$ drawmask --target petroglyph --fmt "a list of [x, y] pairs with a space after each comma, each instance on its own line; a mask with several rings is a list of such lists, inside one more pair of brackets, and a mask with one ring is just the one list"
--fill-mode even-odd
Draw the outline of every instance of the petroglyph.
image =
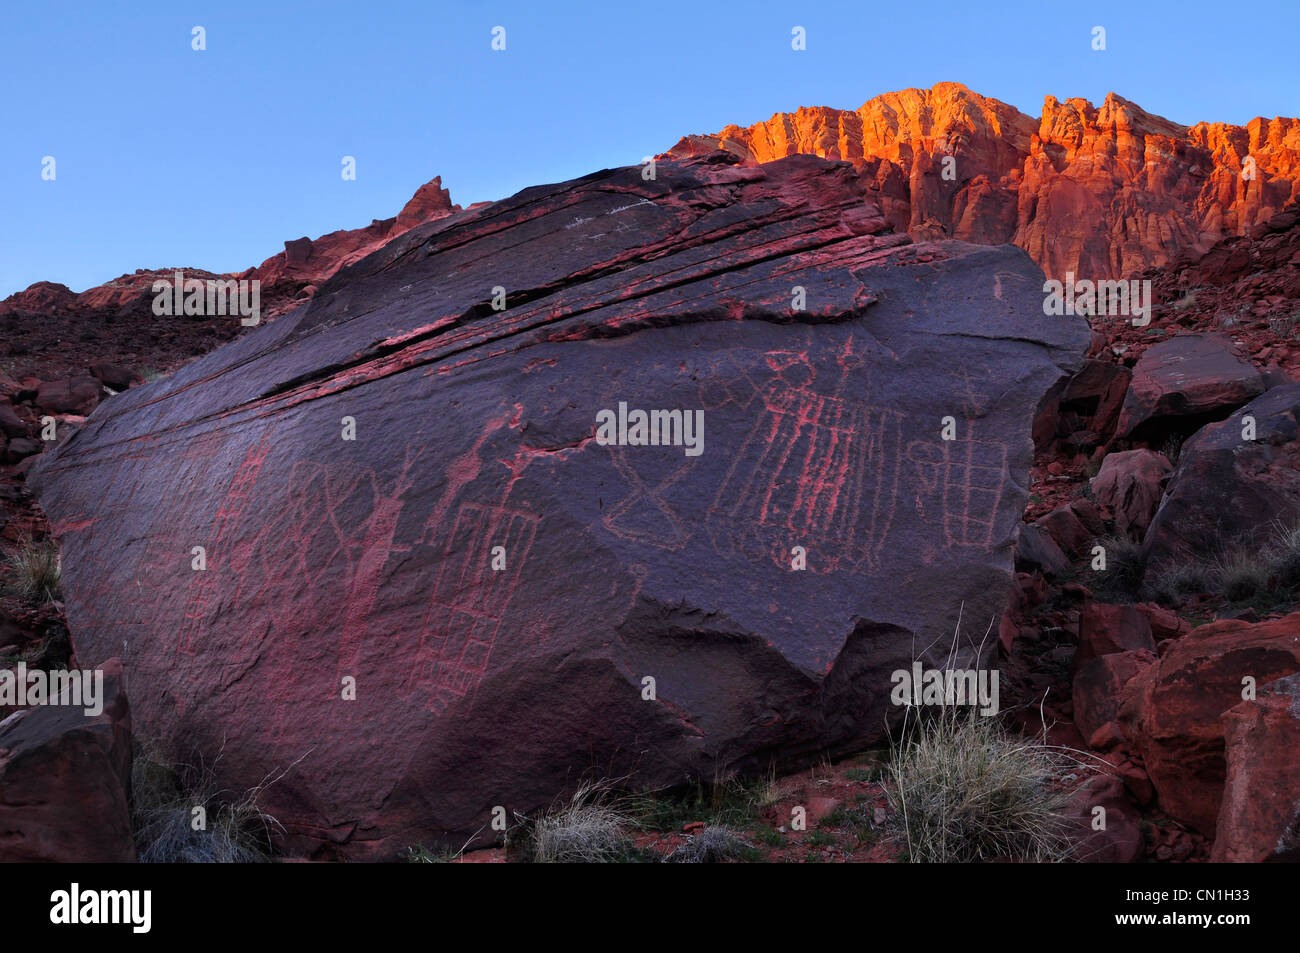
[[[327, 464], [299, 459], [289, 472], [289, 484], [296, 489], [283, 510], [272, 518], [261, 515], [260, 529], [251, 542], [248, 562], [233, 568], [243, 574], [237, 597], [243, 605], [263, 605], [271, 623], [265, 633], [250, 632], [245, 639], [245, 649], [251, 650], [253, 641], [265, 638], [284, 640], [303, 630], [338, 633], [340, 656], [349, 654], [342, 642], [341, 627], [345, 620], [315, 609], [329, 604], [336, 589], [357, 597], [353, 584], [373, 533], [379, 501], [383, 498], [374, 469], [345, 462]], [[280, 595], [280, 589], [290, 586], [315, 592], [310, 616], [289, 606]]]
[[[1033, 286], [1024, 275], [1008, 271], [996, 271], [993, 276], [993, 296], [999, 300], [1004, 300], [1004, 282], [1011, 284], [1018, 284], [1022, 286]], [[1007, 299], [1013, 299], [1014, 295], [1023, 294], [1023, 288], [1007, 289], [1013, 292]]]
[[[819, 573], [842, 571], [876, 573], [881, 567], [883, 549], [896, 520], [901, 490], [906, 487], [921, 520], [940, 526], [944, 546], [991, 547], [995, 517], [1006, 484], [1007, 447], [973, 436], [975, 420], [985, 413], [990, 399], [979, 386], [988, 376], [962, 367], [954, 373], [959, 408], [967, 421], [965, 434], [955, 441], [906, 440], [904, 431], [915, 431], [918, 420], [899, 410], [846, 398], [845, 393], [870, 393], [870, 373], [850, 338], [836, 358], [840, 378], [833, 388], [819, 387], [819, 369], [802, 350], [774, 351], [765, 355], [769, 377], [757, 386], [751, 368], [723, 360], [729, 375], [700, 383], [701, 402], [710, 410], [755, 408], [754, 421], [739, 445], [728, 450], [733, 458], [719, 486], [691, 487], [689, 464], [678, 467], [654, 483], [635, 468], [642, 463], [619, 448], [613, 448], [612, 463], [634, 492], [604, 512], [603, 526], [622, 539], [677, 551], [688, 545], [697, 528], [684, 514], [680, 498], [688, 490], [712, 496], [704, 523], [712, 549], [726, 558], [769, 560], [787, 569], [793, 545], [809, 547], [808, 571]], [[685, 480], [675, 505], [668, 493]]]
[[618, 446], [611, 447], [611, 458], [616, 468], [633, 489], [633, 493], [608, 509], [602, 517], [602, 524], [612, 533], [625, 540], [648, 543], [661, 548], [672, 550], [682, 548], [692, 535], [687, 523], [664, 499], [664, 495], [671, 486], [686, 477], [693, 469], [696, 461], [692, 458], [676, 467], [671, 474], [651, 487], [636, 470], [634, 462], [647, 459]]
[[1005, 486], [1008, 452], [1004, 443], [980, 440], [975, 434], [977, 419], [985, 413], [989, 403], [989, 396], [977, 388], [976, 381], [988, 381], [987, 373], [973, 375], [963, 366], [953, 376], [960, 381], [952, 392], [961, 396], [962, 425], [954, 440], [915, 440], [908, 444], [907, 456], [914, 473], [916, 490], [914, 495], [917, 511], [925, 520], [941, 523], [946, 547], [967, 546], [988, 549], [992, 546], [995, 518]]
[[1004, 487], [1007, 463], [1007, 447], [1000, 443], [979, 440], [967, 435], [951, 441], [912, 441], [907, 447], [907, 456], [914, 469], [917, 483], [915, 497], [917, 509], [922, 518], [942, 523], [946, 546], [973, 546], [988, 549], [992, 546], [995, 517]]
[[[405, 447], [402, 465], [391, 480], [383, 481], [371, 467], [347, 462], [294, 461], [286, 482], [295, 489], [278, 513], [258, 512], [255, 503], [267, 489], [258, 485], [275, 445], [269, 429], [248, 449], [230, 479], [208, 528], [193, 530], [193, 544], [205, 546], [214, 564], [188, 578], [189, 540], [161, 534], [152, 540], [146, 566], [155, 583], [182, 577], [188, 586], [176, 646], [183, 656], [193, 657], [201, 647], [203, 631], [221, 611], [216, 598], [232, 589], [237, 603], [265, 610], [266, 625], [243, 635], [242, 650], [256, 651], [256, 643], [292, 644], [296, 633], [304, 630], [337, 632], [335, 676], [358, 675], [371, 632], [370, 623], [392, 553], [409, 553], [413, 541], [397, 539], [411, 488], [427, 476], [428, 447], [420, 442]], [[441, 555], [419, 643], [407, 646], [413, 657], [405, 690], [428, 696], [428, 709], [439, 713], [472, 696], [487, 667], [501, 621], [513, 597], [541, 518], [522, 509], [458, 499], [483, 470], [485, 441], [510, 422], [509, 416], [491, 420], [469, 450], [444, 464], [445, 489], [423, 520], [423, 543]], [[321, 590], [311, 604], [326, 607], [336, 586], [347, 592], [343, 617], [308, 617], [282, 597], [284, 588], [305, 586]], [[197, 474], [212, 461], [211, 439], [190, 447], [172, 481], [178, 508], [197, 484]], [[266, 736], [271, 742], [282, 735], [292, 705], [280, 704], [265, 720]], [[491, 571], [491, 549], [505, 546], [507, 570]], [[141, 586], [142, 601], [151, 587]]]
[[[180, 563], [187, 559], [190, 545], [200, 545], [213, 554], [220, 553], [223, 563], [226, 555], [220, 552], [222, 544], [228, 539], [248, 508], [258, 476], [271, 448], [271, 429], [267, 428], [257, 443], [250, 446], [232, 480], [214, 519], [209, 533], [200, 533], [195, 527], [192, 540], [177, 539], [173, 535], [160, 541], [176, 549], [163, 558]], [[186, 655], [193, 655], [205, 623], [211, 601], [219, 586], [212, 569], [196, 572], [190, 587], [185, 611], [178, 631], [177, 651]], [[168, 497], [175, 501], [173, 511], [179, 514], [181, 502], [197, 483], [195, 468], [205, 468], [210, 465], [210, 457], [222, 441], [202, 441], [183, 456], [185, 464], [178, 468], [174, 482], [175, 492]], [[243, 567], [242, 552], [224, 568]], [[170, 516], [160, 525], [174, 527], [184, 525]]]
[[368, 622], [383, 581], [383, 572], [394, 543], [394, 536], [404, 504], [404, 497], [418, 477], [417, 465], [424, 455], [425, 447], [409, 445], [405, 450], [403, 464], [391, 490], [377, 499], [366, 529], [366, 535], [358, 566], [354, 575], [338, 651], [338, 675], [355, 674], [362, 646], [366, 638]]
[[766, 360], [776, 374], [762, 390], [763, 411], [738, 450], [705, 520], [716, 552], [726, 557], [738, 554], [752, 559], [769, 558], [785, 568], [792, 545], [815, 545], [817, 555], [808, 570], [823, 573], [846, 566], [874, 571], [894, 514], [900, 465], [901, 412], [862, 405], [841, 397], [847, 375], [860, 365], [847, 346], [840, 358], [841, 380], [835, 394], [822, 394], [813, 389], [817, 371], [803, 352], [771, 352]]
[[[520, 575], [535, 538], [539, 516], [505, 506], [462, 503], [443, 553], [419, 648], [413, 661], [409, 687], [421, 686], [430, 692], [428, 709], [440, 715], [461, 699], [469, 699], [459, 712], [462, 717], [468, 714], [477, 688], [487, 668], [503, 617], [517, 589]], [[506, 570], [491, 570], [491, 549], [501, 545], [507, 555]]]

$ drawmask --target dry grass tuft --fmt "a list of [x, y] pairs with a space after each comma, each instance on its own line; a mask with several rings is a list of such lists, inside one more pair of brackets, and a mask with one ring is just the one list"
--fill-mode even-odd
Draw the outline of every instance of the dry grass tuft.
[[893, 755], [887, 788], [894, 824], [911, 861], [927, 863], [970, 862], [1009, 858], [1024, 861], [1060, 861], [1070, 852], [1069, 821], [1062, 815], [1069, 796], [1054, 783], [1064, 772], [1066, 760], [1059, 750], [1038, 742], [1004, 735], [994, 720], [950, 708], [923, 722], [914, 721]]
[[1224, 554], [1215, 561], [1213, 573], [1225, 598], [1233, 602], [1248, 600], [1267, 591], [1269, 586], [1269, 569], [1267, 553], [1243, 549], [1239, 549]]
[[719, 863], [742, 858], [753, 852], [755, 848], [726, 826], [709, 826], [696, 834], [688, 836], [684, 842], [664, 857], [663, 863]]
[[1108, 598], [1119, 600], [1130, 599], [1136, 596], [1141, 586], [1145, 572], [1145, 562], [1141, 544], [1125, 537], [1112, 535], [1100, 538], [1097, 542], [1105, 550], [1106, 570], [1098, 572], [1094, 571], [1093, 576], [1096, 581], [1096, 589]]
[[519, 860], [537, 863], [607, 863], [623, 860], [630, 852], [632, 843], [629, 833], [632, 826], [631, 815], [613, 798], [611, 785], [587, 782], [581, 785], [567, 801], [536, 818], [523, 818], [520, 828], [511, 839]]
[[1300, 586], [1300, 523], [1289, 525], [1284, 524], [1279, 521], [1275, 525], [1273, 542], [1269, 549], [1269, 560], [1271, 572], [1281, 586], [1289, 588]]
[[7, 588], [16, 597], [27, 603], [35, 605], [58, 600], [61, 596], [61, 559], [57, 544], [48, 537], [37, 542], [29, 537], [19, 542], [17, 550], [6, 558], [5, 563], [8, 571]]
[[174, 765], [160, 759], [149, 744], [138, 745], [132, 767], [132, 812], [138, 858], [141, 863], [248, 863], [269, 860], [272, 835], [276, 829], [284, 830], [275, 818], [261, 810], [258, 799], [264, 790], [284, 775], [270, 777], [241, 795], [219, 789], [214, 772], [222, 753], [209, 766], [200, 758], [196, 765]]

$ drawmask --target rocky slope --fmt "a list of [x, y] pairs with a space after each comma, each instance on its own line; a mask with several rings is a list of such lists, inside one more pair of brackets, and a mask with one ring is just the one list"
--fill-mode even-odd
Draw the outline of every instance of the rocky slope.
[[[759, 163], [798, 153], [848, 160], [858, 168], [873, 198], [894, 226], [919, 240], [946, 237], [981, 243], [1013, 243], [1025, 249], [1049, 276], [1063, 279], [1067, 271], [1086, 278], [1134, 277], [1143, 270], [1202, 255], [1224, 235], [1245, 235], [1300, 195], [1300, 120], [1255, 118], [1243, 126], [1211, 121], [1185, 127], [1151, 114], [1112, 92], [1099, 108], [1082, 99], [1046, 97], [1041, 117], [1036, 119], [954, 82], [927, 89], [910, 89], [877, 96], [855, 111], [820, 107], [799, 109], [744, 128], [731, 124], [715, 134], [685, 136], [668, 153], [689, 156], [721, 148]], [[1248, 158], [1254, 175], [1242, 176]]]
[[285, 250], [240, 273], [223, 275], [192, 267], [141, 269], [77, 294], [61, 284], [40, 281], [0, 302], [0, 370], [17, 379], [29, 376], [51, 379], [81, 372], [91, 363], [107, 361], [167, 371], [236, 337], [242, 330], [239, 321], [224, 317], [188, 317], [184, 319], [154, 315], [152, 285], [157, 279], [173, 280], [176, 270], [191, 278], [259, 280], [262, 317], [269, 320], [309, 300], [317, 288], [341, 268], [360, 259], [413, 228], [461, 210], [452, 203], [438, 176], [418, 189], [396, 217], [374, 221], [364, 228], [336, 231], [312, 240], [306, 237], [285, 242]]
[[[1294, 204], [1242, 235], [1224, 239], [1198, 260], [1145, 274], [1155, 287], [1156, 309], [1146, 329], [1111, 321], [1096, 325], [1089, 359], [1081, 372], [1054, 389], [1040, 407], [1031, 500], [1017, 555], [1018, 585], [1001, 629], [1009, 691], [1030, 706], [1026, 724], [1039, 727], [1039, 703], [1062, 744], [1092, 747], [1124, 781], [1124, 811], [1148, 819], [1147, 853], [1155, 860], [1294, 860], [1300, 848], [1300, 763], [1289, 748], [1300, 729], [1300, 709], [1294, 702], [1300, 655], [1300, 372], [1300, 209]], [[1097, 568], [1097, 545], [1109, 561]]]

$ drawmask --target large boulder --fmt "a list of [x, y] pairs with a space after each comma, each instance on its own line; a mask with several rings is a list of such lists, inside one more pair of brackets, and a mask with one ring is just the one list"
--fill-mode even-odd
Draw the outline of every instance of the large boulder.
[[1038, 409], [1033, 426], [1033, 436], [1037, 454], [1048, 454], [1056, 451], [1056, 441], [1072, 442], [1075, 452], [1110, 439], [1113, 435], [1132, 374], [1131, 370], [1123, 365], [1099, 360], [1088, 360], [1079, 372], [1056, 386], [1045, 396]]
[[100, 667], [102, 689], [97, 712], [86, 710], [85, 697], [62, 696], [59, 704], [44, 704], [18, 711], [0, 722], [0, 862], [67, 862], [90, 863], [127, 862], [136, 859], [128, 803], [132, 754], [131, 717], [119, 662], [114, 658]]
[[1183, 334], [1157, 344], [1145, 351], [1134, 368], [1117, 426], [1117, 437], [1157, 443], [1173, 434], [1185, 436], [1210, 420], [1220, 419], [1265, 390], [1262, 376], [1255, 367], [1236, 353], [1230, 340], [1217, 334]]
[[1300, 612], [1282, 618], [1254, 624], [1232, 620], [1217, 621], [1200, 627], [1173, 643], [1158, 662], [1131, 678], [1125, 686], [1118, 720], [1141, 754], [1163, 810], [1209, 837], [1215, 834], [1226, 771], [1223, 713], [1242, 702], [1251, 685], [1257, 690], [1268, 683], [1300, 671]]
[[1064, 414], [1074, 416], [1080, 427], [1107, 439], [1113, 434], [1132, 376], [1131, 370], [1123, 365], [1090, 359], [1082, 369], [1065, 384], [1061, 394], [1061, 409]]
[[89, 414], [98, 402], [101, 394], [101, 383], [97, 378], [90, 376], [80, 376], [64, 380], [45, 382], [40, 385], [36, 398], [36, 405], [44, 411], [54, 413]]
[[1289, 527], [1300, 519], [1300, 383], [1274, 387], [1221, 422], [1207, 425], [1183, 445], [1178, 465], [1169, 478], [1164, 497], [1142, 542], [1148, 570], [1191, 559], [1202, 559], [1222, 552], [1226, 543], [1236, 540], [1262, 546], [1279, 525]]
[[1116, 533], [1141, 539], [1150, 525], [1151, 520], [1161, 501], [1165, 485], [1172, 468], [1167, 458], [1163, 454], [1144, 449], [1113, 453], [1106, 456], [1096, 477], [1092, 479], [1091, 486], [1095, 500], [1110, 509]]
[[[529, 812], [590, 771], [654, 787], [877, 741], [893, 717], [891, 673], [917, 660], [941, 668], [956, 638], [955, 664], [972, 667], [1006, 601], [1031, 454], [1030, 421], [1040, 395], [1078, 365], [1089, 334], [1082, 319], [1043, 317], [1040, 272], [1022, 251], [946, 242], [918, 245], [888, 232], [850, 165], [801, 156], [755, 168], [718, 154], [594, 174], [422, 225], [337, 275], [306, 305], [159, 381], [112, 397], [35, 475], [43, 505], [61, 536], [67, 609], [81, 658], [122, 651], [143, 692], [135, 700], [138, 724], [166, 746], [218, 750], [221, 785], [238, 791], [291, 768], [261, 799], [288, 831], [286, 850], [352, 858], [391, 858], [412, 842], [483, 832], [495, 806]], [[679, 410], [683, 428], [645, 446], [634, 413]]]
[[1128, 682], [1156, 661], [1156, 654], [1149, 650], [1138, 649], [1130, 651], [1097, 655], [1075, 668], [1072, 686], [1073, 721], [1082, 737], [1090, 740], [1103, 727], [1117, 719], [1123, 698], [1123, 691]]
[[1082, 609], [1079, 622], [1079, 644], [1073, 659], [1073, 668], [1077, 671], [1093, 659], [1110, 654], [1143, 650], [1154, 652], [1156, 648], [1148, 618], [1132, 605], [1102, 603], [1090, 601]]
[[1244, 701], [1224, 714], [1227, 771], [1212, 860], [1225, 862], [1300, 861], [1300, 675], [1292, 675], [1263, 686], [1257, 698]]

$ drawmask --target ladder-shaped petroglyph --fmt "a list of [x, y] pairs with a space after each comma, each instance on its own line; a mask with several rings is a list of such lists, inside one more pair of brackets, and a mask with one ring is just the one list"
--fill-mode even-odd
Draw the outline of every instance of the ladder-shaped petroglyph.
[[[504, 506], [462, 502], [443, 552], [408, 687], [419, 686], [429, 693], [427, 709], [440, 715], [464, 700], [458, 714], [467, 715], [473, 704], [475, 693], [485, 673], [506, 611], [512, 601], [522, 569], [533, 544], [539, 517], [529, 512]], [[492, 570], [492, 550], [499, 545], [506, 555], [506, 569]]]
[[[236, 528], [247, 514], [261, 470], [273, 445], [269, 427], [257, 442], [250, 446], [235, 473], [215, 516], [209, 533], [200, 535], [195, 529], [192, 545], [202, 545], [209, 554], [218, 554], [226, 541], [233, 538]], [[214, 569], [196, 572], [189, 587], [185, 610], [178, 627], [177, 652], [193, 656], [206, 625], [211, 602], [219, 586], [219, 577]], [[178, 515], [182, 510], [179, 504], [202, 483], [195, 478], [194, 467], [209, 467], [220, 444], [210, 445], [202, 441], [187, 452], [173, 479], [177, 492], [168, 496], [177, 502], [172, 512]], [[169, 546], [177, 546], [178, 551], [167, 555], [167, 561], [187, 559], [190, 541], [177, 539], [169, 534], [169, 538], [159, 541]], [[245, 550], [231, 556], [230, 568], [240, 571], [245, 564], [241, 559], [249, 556]], [[179, 522], [170, 515], [161, 523], [174, 533]]]
[[[535, 457], [524, 448], [517, 448], [512, 460], [495, 460], [510, 473], [498, 503], [492, 504], [460, 499], [466, 487], [483, 474], [489, 441], [500, 431], [518, 427], [523, 408], [516, 404], [512, 411], [487, 421], [473, 445], [449, 464], [445, 474], [446, 486], [425, 523], [424, 543], [438, 549], [437, 575], [403, 692], [409, 695], [417, 692], [427, 698], [426, 709], [440, 715], [457, 706], [462, 718], [470, 713], [479, 684], [486, 673], [502, 621], [512, 601], [535, 537], [541, 516], [507, 504], [514, 485]], [[493, 551], [500, 546], [505, 569], [493, 569]], [[455, 506], [455, 517], [448, 526], [448, 517]]]
[[916, 480], [916, 506], [922, 518], [941, 523], [946, 547], [970, 546], [988, 549], [992, 546], [997, 510], [1004, 489], [1007, 449], [1003, 444], [966, 436], [950, 441], [913, 441], [908, 446], [907, 456], [914, 469]]
[[1007, 478], [1007, 448], [1004, 443], [978, 439], [975, 435], [976, 419], [985, 412], [987, 397], [976, 392], [969, 373], [963, 368], [960, 372], [963, 394], [961, 408], [965, 418], [964, 432], [958, 432], [952, 440], [915, 440], [908, 444], [907, 457], [913, 469], [916, 507], [922, 518], [941, 523], [946, 546], [992, 547], [997, 514]]
[[[885, 544], [899, 517], [898, 502], [911, 496], [917, 517], [938, 527], [944, 547], [991, 547], [1007, 476], [1007, 448], [1000, 442], [980, 439], [975, 431], [989, 401], [965, 367], [957, 371], [955, 396], [966, 425], [955, 440], [914, 439], [921, 416], [853, 399], [846, 394], [871, 392], [869, 370], [850, 338], [836, 356], [839, 381], [830, 388], [817, 379], [827, 368], [799, 349], [765, 353], [768, 377], [756, 384], [751, 354], [726, 355], [716, 368], [721, 373], [700, 384], [700, 399], [706, 413], [751, 410], [753, 422], [738, 446], [719, 486], [689, 486], [695, 461], [683, 461], [665, 472], [661, 458], [611, 447], [612, 464], [632, 491], [603, 514], [603, 527], [622, 539], [677, 551], [695, 537], [698, 525], [689, 512], [689, 497], [705, 493], [712, 499], [703, 521], [711, 547], [720, 555], [789, 566], [792, 546], [804, 546], [809, 555], [807, 569], [815, 573], [880, 571]], [[657, 466], [653, 479], [646, 471]]]

